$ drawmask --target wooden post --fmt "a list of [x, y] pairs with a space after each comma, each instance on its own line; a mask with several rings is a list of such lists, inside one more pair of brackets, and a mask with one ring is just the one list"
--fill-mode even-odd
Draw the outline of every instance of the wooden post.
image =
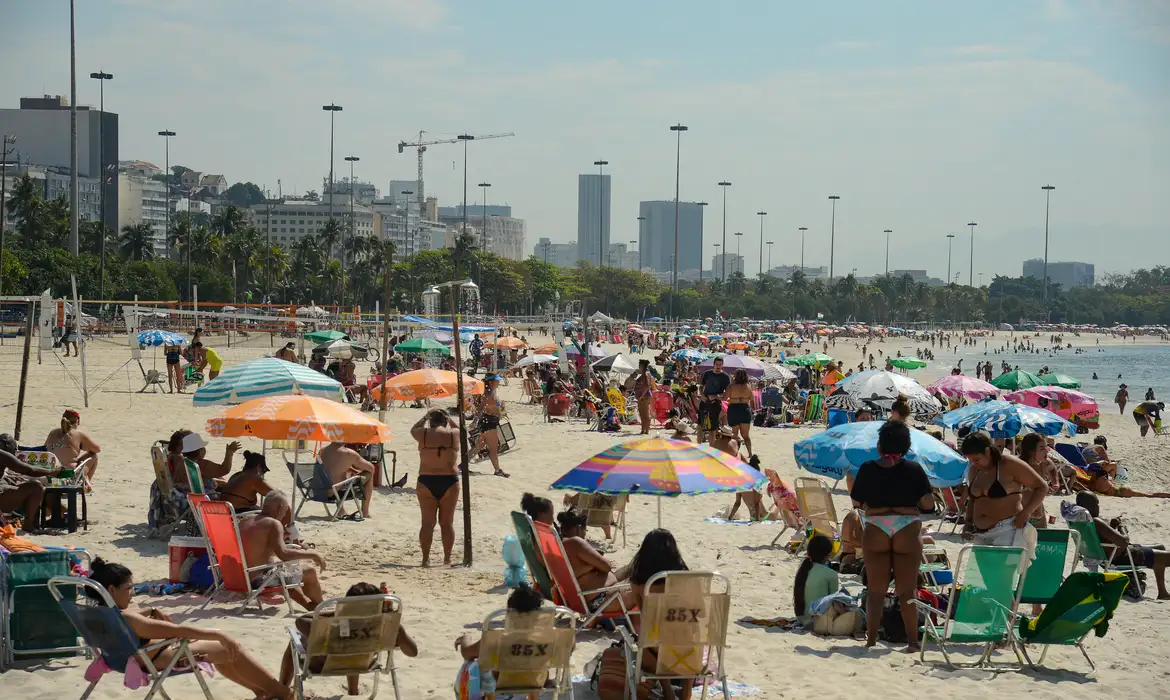
[[459, 413], [460, 462], [463, 508], [464, 552], [464, 566], [471, 566], [473, 560], [471, 515], [470, 502], [469, 451], [464, 404], [463, 374], [459, 323], [456, 307], [456, 297], [459, 293], [456, 284], [448, 285], [452, 323], [454, 355], [457, 379], [457, 406]]
[[25, 327], [25, 334], [18, 395], [14, 432], [14, 439], [19, 441], [21, 430], [26, 389], [33, 323], [34, 303], [30, 300], [28, 303]]
[[89, 408], [88, 400], [87, 369], [86, 361], [85, 342], [82, 333], [82, 312], [80, 298], [77, 293], [77, 288], [75, 276], [71, 275], [71, 281], [74, 300], [74, 325], [78, 340], [77, 344], [79, 349], [81, 370], [84, 408]]
[[389, 349], [389, 315], [391, 292], [392, 249], [390, 243], [384, 243], [388, 258], [385, 262], [384, 273], [384, 296], [382, 312], [382, 367], [380, 388], [381, 394], [379, 405], [379, 421], [384, 422], [389, 399], [386, 386], [387, 378], [387, 369]]

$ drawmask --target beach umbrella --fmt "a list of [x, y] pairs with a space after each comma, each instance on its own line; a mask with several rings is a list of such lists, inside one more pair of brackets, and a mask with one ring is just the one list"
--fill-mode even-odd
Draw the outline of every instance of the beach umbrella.
[[345, 339], [349, 339], [346, 334], [337, 330], [320, 330], [305, 334], [304, 338], [309, 341], [315, 343], [323, 343], [334, 340]]
[[[880, 458], [877, 448], [878, 433], [883, 423], [878, 420], [843, 424], [794, 443], [794, 454], [799, 467], [819, 475], [840, 480], [847, 474], [854, 476], [862, 463]], [[910, 428], [911, 449], [905, 458], [922, 464], [933, 487], [944, 488], [959, 485], [964, 480], [968, 464], [967, 460], [941, 441], [920, 430]]]
[[698, 369], [702, 371], [713, 369], [715, 359], [722, 359], [724, 363], [724, 371], [730, 374], [734, 374], [736, 370], [744, 369], [749, 376], [760, 378], [764, 376], [765, 370], [765, 364], [754, 358], [740, 355], [716, 355], [708, 358], [699, 364]]
[[994, 386], [1002, 390], [1011, 391], [1045, 385], [1044, 379], [1026, 371], [1022, 370], [1014, 370], [1002, 374], [994, 378], [991, 382]]
[[526, 343], [518, 338], [510, 337], [501, 337], [496, 340], [485, 343], [485, 347], [490, 348], [510, 349], [521, 349], [527, 347]]
[[706, 353], [693, 349], [684, 349], [674, 352], [671, 356], [672, 359], [682, 359], [694, 363], [702, 362], [707, 357]]
[[[647, 437], [620, 443], [580, 463], [552, 484], [551, 489], [615, 495], [627, 494], [665, 497], [744, 491], [760, 487], [766, 482], [766, 477], [735, 457], [706, 445], [655, 437]], [[661, 527], [661, 497], [658, 502], [658, 522]]]
[[[483, 382], [469, 376], [450, 371], [428, 368], [406, 372], [387, 379], [386, 386], [390, 400], [415, 401], [431, 398], [444, 398], [458, 394], [458, 381], [462, 378], [465, 394], [478, 395], [484, 392]], [[382, 397], [382, 388], [379, 384], [370, 391], [374, 400], [380, 401]]]
[[650, 317], [645, 320], [649, 321], [654, 322], [659, 322], [665, 320], [661, 317], [654, 316], [656, 317]]
[[264, 397], [287, 395], [307, 395], [336, 401], [340, 400], [342, 387], [339, 382], [321, 373], [299, 364], [272, 357], [265, 357], [235, 365], [223, 371], [220, 375], [199, 387], [193, 395], [193, 404], [197, 406], [238, 403]]
[[[588, 355], [592, 358], [596, 358], [600, 359], [606, 357], [604, 350], [595, 343], [590, 343], [588, 346]], [[575, 344], [570, 344], [565, 347], [566, 353], [569, 355], [578, 355], [582, 354]]]
[[[935, 413], [942, 408], [930, 393], [916, 381], [904, 375], [884, 370], [867, 370], [849, 376], [840, 381], [838, 386], [860, 401], [869, 401], [888, 409], [900, 395], [906, 396], [914, 413]], [[914, 410], [917, 403], [919, 410]]]
[[295, 310], [295, 315], [299, 317], [313, 316], [314, 317], [324, 317], [329, 315], [329, 312], [323, 308], [315, 306], [310, 306], [306, 307], [300, 307]]
[[394, 346], [395, 351], [403, 353], [435, 353], [447, 356], [451, 355], [451, 350], [439, 342], [426, 338], [413, 338], [398, 344]]
[[347, 404], [319, 397], [299, 395], [286, 395], [259, 398], [231, 407], [207, 421], [206, 428], [212, 437], [253, 437], [264, 440], [299, 440], [323, 442], [370, 443], [386, 442], [390, 440], [390, 431], [388, 427]]
[[1079, 422], [1091, 425], [1099, 422], [1100, 413], [1098, 404], [1094, 397], [1079, 391], [1055, 386], [1041, 386], [1008, 393], [1002, 397], [1005, 401], [1048, 410], [1070, 421], [1075, 419]]
[[555, 343], [549, 343], [533, 348], [534, 352], [541, 355], [554, 355], [558, 352], [559, 348]]
[[1043, 385], [1055, 386], [1067, 389], [1077, 389], [1082, 386], [1081, 382], [1077, 379], [1068, 375], [1057, 373], [1052, 373], [1039, 376]]
[[803, 366], [812, 366], [824, 364], [834, 361], [832, 357], [820, 352], [801, 355], [797, 355], [786, 359], [785, 363], [790, 365]]
[[553, 354], [546, 354], [538, 353], [523, 357], [514, 364], [512, 368], [520, 368], [532, 365], [555, 362], [559, 360], [558, 356]]
[[999, 388], [989, 383], [974, 377], [963, 375], [948, 375], [934, 382], [927, 387], [928, 392], [937, 393], [947, 397], [958, 399], [964, 398], [978, 401], [989, 396], [997, 396], [1000, 392]]
[[850, 394], [842, 391], [831, 394], [825, 398], [824, 406], [827, 408], [839, 409], [849, 411], [855, 411], [865, 406], [861, 401]]
[[776, 380], [789, 381], [797, 378], [796, 374], [790, 370], [778, 364], [770, 364], [764, 363], [764, 370], [763, 379], [768, 380]]
[[919, 369], [927, 366], [927, 362], [920, 359], [908, 357], [899, 357], [891, 360], [891, 364], [895, 367], [901, 369]]
[[981, 402], [950, 411], [934, 419], [935, 424], [956, 430], [965, 426], [975, 430], [986, 431], [992, 438], [1001, 439], [1013, 438], [1022, 434], [1032, 432], [1047, 436], [1065, 435], [1072, 438], [1076, 433], [1076, 426], [1050, 410], [997, 400]]
[[743, 350], [748, 348], [750, 344], [743, 342], [733, 342], [726, 345], [727, 349], [732, 350]]
[[637, 365], [623, 355], [619, 353], [604, 358], [592, 363], [593, 369], [598, 371], [613, 372], [625, 374], [630, 374], [637, 370]]
[[313, 348], [313, 352], [323, 352], [331, 356], [339, 357], [343, 358], [354, 357], [358, 359], [365, 359], [369, 353], [369, 349], [365, 346], [354, 343], [347, 339], [343, 338], [322, 343]]
[[162, 346], [178, 346], [188, 342], [188, 338], [180, 334], [168, 331], [155, 329], [138, 332], [137, 340], [140, 345], [157, 347]]

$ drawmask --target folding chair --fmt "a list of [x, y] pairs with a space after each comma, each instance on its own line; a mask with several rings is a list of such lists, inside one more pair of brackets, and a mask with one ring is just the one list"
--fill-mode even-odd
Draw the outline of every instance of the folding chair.
[[920, 661], [924, 662], [929, 641], [934, 641], [940, 648], [948, 667], [956, 667], [950, 656], [950, 646], [957, 644], [980, 644], [984, 649], [975, 667], [989, 667], [991, 656], [997, 645], [1006, 641], [1015, 652], [1020, 666], [1024, 663], [1017, 647], [1014, 630], [1017, 615], [1016, 610], [1026, 580], [1021, 565], [1024, 557], [1022, 548], [979, 546], [965, 546], [960, 551], [956, 561], [955, 581], [945, 612], [916, 599], [912, 602], [927, 613], [922, 628]]
[[670, 391], [662, 390], [653, 391], [652, 408], [654, 421], [661, 427], [665, 425], [669, 413], [674, 407], [674, 402], [673, 397]]
[[[730, 695], [724, 662], [731, 587], [729, 579], [718, 572], [671, 571], [658, 573], [646, 582], [642, 603], [642, 619], [637, 638], [625, 628], [618, 628], [625, 642], [623, 647], [627, 668], [626, 685], [630, 700], [634, 699], [642, 681], [681, 681], [685, 684], [703, 683], [701, 698], [705, 700], [710, 682], [721, 682], [724, 700], [730, 700]], [[656, 660], [653, 673], [644, 670], [642, 662], [645, 654], [651, 649], [655, 650]], [[654, 590], [656, 585], [664, 586], [661, 591]]]
[[954, 534], [959, 528], [962, 523], [964, 517], [964, 513], [954, 489], [950, 487], [935, 490], [941, 498], [944, 508], [939, 525], [940, 532], [943, 523], [949, 522], [952, 527], [950, 534]]
[[583, 494], [586, 498], [585, 509], [587, 517], [587, 527], [604, 528], [609, 528], [611, 532], [611, 541], [615, 542], [619, 530], [623, 539], [623, 547], [627, 546], [626, 535], [626, 509], [629, 499], [628, 495], [612, 495], [595, 493], [593, 494]]
[[[206, 699], [214, 700], [190, 647], [190, 640], [177, 638], [158, 641], [143, 647], [106, 590], [90, 579], [71, 577], [54, 577], [47, 582], [48, 589], [62, 612], [85, 642], [85, 648], [102, 659], [109, 671], [124, 674], [131, 663], [136, 663], [152, 683], [145, 699], [150, 700], [157, 694], [165, 699], [170, 697], [162, 686], [168, 679], [181, 673], [193, 673]], [[168, 664], [160, 671], [149, 658], [157, 651], [178, 645]], [[102, 604], [79, 605], [77, 592], [83, 590], [101, 600]], [[89, 683], [79, 700], [87, 700], [101, 678], [100, 674]], [[186, 666], [182, 671], [175, 668], [181, 660]]]
[[[583, 619], [578, 629], [590, 628], [598, 619], [628, 618], [633, 613], [626, 608], [622, 594], [631, 588], [627, 583], [586, 591], [582, 591], [570, 565], [560, 536], [551, 526], [538, 522], [532, 522], [533, 529], [536, 534], [543, 560], [555, 586], [554, 601], [567, 607]], [[621, 610], [611, 612], [606, 610], [616, 602]]]
[[485, 618], [480, 642], [478, 664], [481, 673], [497, 673], [494, 698], [504, 694], [519, 696], [552, 688], [554, 700], [566, 695], [573, 697], [571, 682], [571, 657], [575, 646], [576, 614], [563, 606], [524, 613], [502, 610], [495, 611]]
[[[1090, 666], [1090, 674], [1095, 673], [1095, 665], [1084, 647], [1084, 641], [1092, 631], [1099, 637], [1105, 636], [1111, 619], [1129, 582], [1126, 575], [1119, 573], [1076, 572], [1069, 575], [1050, 599], [1040, 616], [1034, 619], [1021, 616], [1018, 632], [1017, 645], [1031, 668], [1035, 670], [1042, 665], [1050, 647], [1056, 645], [1076, 646]], [[1028, 653], [1028, 644], [1043, 645], [1041, 655], [1034, 664]]]
[[1036, 529], [1037, 541], [1034, 558], [1028, 567], [1025, 585], [1020, 598], [1020, 604], [1033, 604], [1048, 605], [1066, 578], [1065, 572], [1071, 541], [1072, 559], [1067, 571], [1071, 573], [1076, 570], [1080, 548], [1080, 535], [1076, 529]]
[[144, 386], [136, 393], [143, 393], [149, 389], [155, 394], [160, 387], [167, 384], [167, 380], [157, 369], [145, 370], [139, 360], [138, 364], [144, 380]]
[[295, 626], [288, 626], [296, 695], [301, 700], [305, 697], [304, 682], [316, 677], [336, 677], [374, 673], [374, 680], [370, 700], [376, 697], [381, 675], [391, 675], [395, 698], [400, 697], [394, 661], [394, 652], [402, 617], [402, 601], [394, 595], [380, 594], [326, 600], [313, 612], [308, 636], [305, 640]]
[[166, 450], [163, 446], [166, 442], [161, 442], [151, 446], [151, 460], [155, 475], [155, 483], [163, 504], [163, 508], [170, 517], [170, 522], [160, 525], [157, 533], [164, 539], [168, 538], [180, 524], [186, 523], [191, 514], [189, 505], [185, 505], [181, 510], [175, 507], [171, 494], [175, 490], [172, 478], [167, 462]]
[[[42, 552], [10, 553], [0, 561], [0, 657], [0, 670], [13, 664], [18, 656], [46, 657], [63, 656], [86, 650], [86, 646], [77, 644], [77, 634], [54, 601], [48, 586], [53, 577], [70, 575], [72, 557], [79, 557], [87, 569], [90, 556], [83, 550], [63, 550], [57, 549]], [[76, 598], [76, 588], [69, 592]]]
[[[802, 477], [795, 480], [795, 490], [800, 513], [804, 526], [835, 540], [840, 539], [839, 522], [831, 495], [827, 485], [823, 480], [816, 478]], [[785, 530], [783, 530], [773, 541], [773, 547]]]
[[618, 388], [614, 387], [609, 387], [606, 391], [606, 400], [608, 404], [614, 408], [622, 423], [628, 423], [632, 417], [631, 413], [627, 408], [627, 403], [624, 396]]
[[254, 601], [258, 611], [264, 611], [260, 596], [265, 590], [278, 588], [282, 590], [290, 613], [294, 613], [289, 588], [300, 589], [299, 581], [289, 581], [283, 562], [271, 563], [249, 566], [244, 556], [242, 541], [232, 504], [225, 502], [207, 500], [199, 503], [199, 511], [204, 530], [214, 586], [208, 593], [208, 598], [201, 608], [206, 608], [220, 592], [228, 592], [242, 595], [246, 598], [239, 612], [245, 612]]
[[511, 515], [513, 525], [530, 573], [538, 589], [546, 599], [553, 600], [554, 594], [554, 588], [549, 573], [539, 552], [539, 548], [533, 522], [527, 514], [521, 512], [513, 511]]
[[295, 486], [301, 497], [300, 504], [294, 504], [294, 520], [299, 516], [299, 512], [307, 502], [314, 501], [322, 504], [329, 518], [336, 520], [342, 517], [345, 502], [352, 500], [359, 509], [363, 498], [363, 487], [362, 474], [350, 477], [340, 482], [333, 483], [323, 466], [315, 460], [311, 463], [297, 463], [289, 460], [286, 452], [285, 457], [286, 465], [294, 479]]
[[1117, 564], [1111, 560], [1121, 548], [1117, 545], [1102, 543], [1094, 522], [1090, 521], [1068, 521], [1069, 528], [1076, 531], [1079, 535], [1080, 542], [1078, 551], [1087, 568], [1091, 571], [1095, 571], [1099, 568], [1106, 573], [1112, 572], [1133, 573], [1134, 583], [1140, 594], [1144, 596], [1144, 591], [1138, 571], [1142, 568], [1134, 564], [1131, 551], [1128, 546], [1123, 549], [1127, 563]]

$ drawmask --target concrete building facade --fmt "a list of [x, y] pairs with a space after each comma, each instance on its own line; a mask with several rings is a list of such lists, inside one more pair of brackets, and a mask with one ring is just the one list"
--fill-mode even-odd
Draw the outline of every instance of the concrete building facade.
[[167, 210], [167, 187], [164, 183], [149, 178], [121, 173], [117, 179], [119, 191], [117, 217], [118, 215], [117, 230], [121, 231], [122, 227], [144, 223], [149, 224], [154, 234], [154, 248], [156, 255], [165, 254], [167, 249], [166, 234]]
[[[1049, 261], [1047, 268], [1047, 273], [1050, 283], [1058, 284], [1066, 290], [1075, 287], [1090, 286], [1095, 285], [1095, 266], [1089, 263], [1075, 262], [1057, 262]], [[1022, 276], [1043, 280], [1044, 275], [1044, 259], [1030, 259], [1023, 262]]]
[[605, 264], [604, 260], [598, 261], [603, 250], [608, 250], [611, 240], [610, 226], [611, 214], [611, 180], [609, 175], [589, 174], [580, 174], [578, 178], [578, 229], [577, 233], [578, 259], [587, 261], [594, 265]]
[[575, 266], [577, 259], [578, 247], [576, 242], [570, 243], [554, 243], [548, 238], [542, 237], [534, 247], [532, 253], [537, 259], [552, 265], [563, 268], [570, 268]]
[[[308, 235], [315, 235], [329, 219], [329, 204], [316, 201], [287, 199], [272, 205], [258, 204], [251, 207], [252, 217], [261, 233], [267, 234], [271, 225], [271, 241], [287, 248]], [[355, 234], [368, 236], [374, 234], [374, 210], [358, 204], [354, 208]], [[348, 233], [350, 208], [347, 201], [343, 206], [339, 197], [334, 203], [334, 216]]]
[[[642, 252], [642, 265], [658, 272], [672, 271], [675, 246], [675, 201], [644, 201], [640, 203], [639, 215], [645, 218], [640, 229], [639, 248]], [[680, 202], [678, 206], [678, 240], [679, 270], [699, 270], [702, 265], [703, 208], [694, 202]]]

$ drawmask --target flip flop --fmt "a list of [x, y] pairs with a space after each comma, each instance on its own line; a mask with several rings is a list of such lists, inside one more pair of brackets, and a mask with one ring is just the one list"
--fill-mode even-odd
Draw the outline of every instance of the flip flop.
[[354, 522], [361, 522], [365, 519], [363, 517], [360, 513], [357, 512], [340, 517], [342, 520], [346, 520]]

